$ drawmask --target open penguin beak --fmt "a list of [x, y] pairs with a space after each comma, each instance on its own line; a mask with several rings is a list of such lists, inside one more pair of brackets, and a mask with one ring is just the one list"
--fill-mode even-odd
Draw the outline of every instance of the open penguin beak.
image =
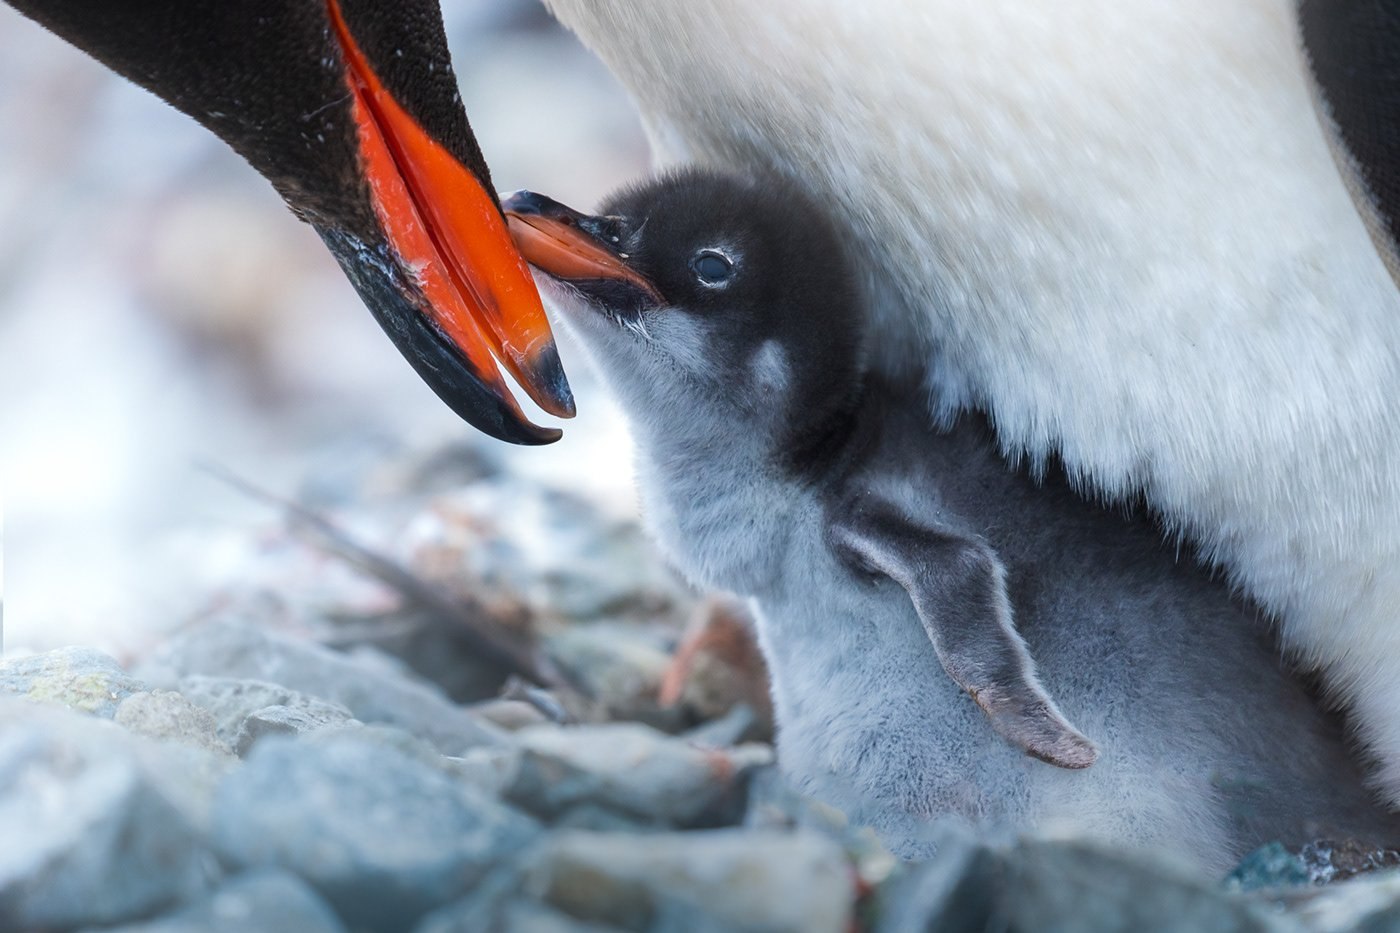
[[506, 196], [502, 201], [510, 235], [527, 262], [555, 278], [568, 282], [585, 291], [621, 286], [631, 293], [635, 302], [659, 303], [662, 297], [651, 282], [628, 264], [628, 255], [620, 250], [621, 226], [619, 218], [585, 215], [545, 196], [528, 191], [517, 191]]
[[272, 183], [295, 214], [315, 227], [375, 317], [419, 375], [457, 414], [485, 433], [516, 444], [548, 444], [562, 432], [530, 424], [512, 395], [504, 374], [508, 373], [543, 410], [560, 417], [572, 416], [575, 407], [530, 270], [510, 240], [485, 162], [460, 101], [438, 0], [268, 0], [264, 2], [219, 2], [215, 0], [5, 0], [8, 4], [173, 105], [218, 135]]
[[524, 260], [513, 246], [489, 183], [479, 177], [422, 128], [386, 88], [351, 33], [337, 0], [329, 0], [330, 24], [346, 65], [361, 166], [368, 184], [372, 206], [398, 271], [396, 288], [387, 288], [380, 275], [366, 274], [364, 250], [323, 228], [321, 233], [380, 322], [421, 377], [458, 415], [494, 437], [519, 444], [543, 444], [559, 439], [560, 430], [533, 425], [523, 414], [498, 370], [497, 360], [542, 410], [560, 417], [573, 417], [574, 403], [541, 302]]

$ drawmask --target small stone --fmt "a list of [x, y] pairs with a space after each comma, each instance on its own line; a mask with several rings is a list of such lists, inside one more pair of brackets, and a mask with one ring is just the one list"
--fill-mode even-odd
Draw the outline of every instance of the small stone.
[[1147, 930], [1162, 933], [1271, 933], [1294, 928], [1280, 923], [1267, 908], [1230, 893], [1168, 860], [1156, 861], [1139, 853], [1110, 849], [1090, 842], [1028, 838], [1004, 850], [984, 845], [963, 834], [946, 834], [937, 841], [937, 855], [889, 886], [881, 895], [881, 933], [913, 933], [927, 930], [974, 931], [996, 928], [1064, 933], [1114, 933], [1125, 930]]
[[[400, 727], [427, 740], [445, 754], [458, 755], [469, 747], [506, 741], [506, 734], [457, 706], [429, 686], [386, 671], [381, 667], [314, 644], [266, 632], [252, 625], [225, 621], [207, 624], [191, 630], [161, 647], [139, 670], [153, 684], [178, 690], [183, 678], [197, 674], [258, 680], [273, 683], [315, 698], [344, 706], [356, 718], [367, 723], [383, 723]], [[270, 705], [288, 705], [275, 700], [253, 706], [248, 712]]]
[[217, 735], [217, 724], [209, 712], [193, 704], [179, 693], [158, 690], [132, 694], [120, 703], [114, 718], [116, 723], [136, 734], [156, 739], [178, 742], [223, 755], [230, 754], [229, 746]]
[[836, 841], [851, 860], [862, 883], [874, 886], [886, 881], [901, 863], [883, 844], [871, 827], [851, 823], [844, 813], [822, 802], [801, 794], [793, 788], [778, 766], [771, 765], [757, 769], [749, 780], [747, 808], [741, 825], [751, 829], [788, 830], [799, 828], [816, 831]]
[[761, 733], [758, 716], [752, 707], [744, 702], [733, 706], [721, 716], [703, 723], [683, 733], [682, 737], [687, 741], [700, 746], [727, 747], [735, 745], [743, 741], [755, 741], [752, 737]]
[[265, 710], [277, 708], [306, 723], [320, 723], [322, 727], [354, 721], [353, 714], [343, 706], [308, 696], [297, 691], [264, 681], [197, 675], [180, 678], [179, 693], [214, 716], [220, 738], [235, 749], [246, 744], [244, 724], [248, 717]]
[[524, 890], [558, 911], [587, 922], [609, 924], [631, 930], [708, 930], [810, 933], [841, 933], [850, 925], [855, 894], [851, 871], [839, 846], [818, 834], [723, 830], [643, 836], [573, 831], [555, 833], [527, 865]]
[[119, 704], [130, 695], [149, 689], [143, 682], [129, 674], [110, 656], [89, 648], [69, 647], [29, 656], [0, 660], [0, 695], [8, 694], [35, 701], [59, 705], [109, 719], [115, 715]]
[[612, 518], [582, 497], [540, 486], [538, 482], [506, 474], [438, 497], [407, 530], [402, 546], [407, 562], [420, 576], [508, 616], [523, 610], [523, 616], [582, 621], [623, 618], [645, 622], [684, 610], [691, 598], [635, 521]]
[[980, 844], [964, 829], [946, 825], [939, 828], [936, 856], [924, 862], [908, 865], [877, 891], [875, 908], [878, 933], [976, 933], [995, 928], [997, 905], [1005, 890], [1004, 863], [991, 848]]
[[1150, 929], [1164, 933], [1199, 933], [1206, 931], [1249, 933], [1276, 929], [1269, 912], [1168, 861], [1157, 861], [1093, 843], [1029, 839], [1014, 848], [1007, 856], [1007, 885], [999, 904], [1013, 925], [1053, 933], [1094, 933], [1132, 929]]
[[556, 819], [574, 807], [586, 804], [611, 809], [619, 814], [644, 823], [684, 827], [716, 826], [736, 822], [742, 816], [748, 779], [754, 769], [772, 762], [772, 751], [765, 746], [745, 746], [723, 750], [699, 748], [639, 724], [615, 723], [565, 728], [549, 726], [531, 727], [516, 733], [519, 748], [508, 763], [502, 764], [502, 794], [510, 801], [539, 816]]
[[1400, 928], [1400, 874], [1392, 872], [1361, 877], [1310, 892], [1305, 902], [1296, 906], [1296, 918], [1309, 933], [1393, 933]]
[[350, 927], [380, 930], [407, 929], [424, 913], [461, 897], [489, 868], [521, 850], [538, 832], [532, 821], [427, 764], [380, 742], [366, 741], [349, 732], [311, 742], [272, 736], [256, 744], [240, 771], [225, 779], [216, 804], [214, 837], [221, 854], [234, 866], [279, 866], [302, 876], [326, 898]]
[[143, 923], [108, 929], [104, 933], [285, 933], [344, 933], [345, 928], [323, 899], [296, 876], [277, 870], [257, 870], [233, 879], [206, 898], [163, 917]]
[[512, 900], [500, 906], [488, 916], [473, 908], [457, 911], [450, 907], [431, 915], [416, 929], [414, 933], [479, 933], [485, 929], [495, 933], [623, 933], [619, 928], [584, 922], [539, 904], [524, 900]]
[[470, 708], [476, 715], [497, 726], [508, 731], [515, 731], [530, 726], [549, 723], [551, 720], [534, 704], [522, 700], [510, 699], [497, 699], [474, 704]]
[[30, 930], [119, 923], [145, 916], [180, 901], [200, 896], [218, 874], [217, 864], [187, 806], [189, 800], [173, 798], [167, 791], [178, 784], [194, 797], [194, 788], [209, 779], [196, 765], [194, 749], [154, 744], [106, 722], [8, 699], [0, 701], [0, 820], [5, 842], [0, 848], [0, 930]]
[[1320, 840], [1305, 844], [1299, 854], [1308, 874], [1308, 880], [1318, 884], [1328, 884], [1349, 879], [1359, 875], [1400, 868], [1400, 850], [1381, 848], [1355, 840], [1332, 841]]
[[1269, 888], [1303, 885], [1311, 882], [1310, 872], [1302, 857], [1291, 851], [1280, 842], [1275, 841], [1260, 847], [1247, 855], [1225, 880], [1226, 890], [1250, 891]]
[[588, 923], [559, 912], [521, 895], [520, 890], [524, 875], [517, 866], [511, 865], [492, 871], [465, 897], [424, 917], [414, 933], [481, 933], [486, 930], [495, 933], [616, 933], [617, 928]]
[[330, 704], [319, 704], [319, 708], [303, 704], [269, 706], [251, 713], [243, 720], [235, 740], [235, 750], [240, 757], [245, 757], [257, 741], [269, 735], [296, 735], [315, 732], [329, 728], [337, 728], [355, 721], [343, 709]]
[[669, 659], [664, 647], [664, 631], [636, 625], [600, 623], [575, 624], [551, 633], [545, 637], [545, 651], [550, 660], [597, 705], [599, 718], [655, 720], [662, 712], [657, 696]]

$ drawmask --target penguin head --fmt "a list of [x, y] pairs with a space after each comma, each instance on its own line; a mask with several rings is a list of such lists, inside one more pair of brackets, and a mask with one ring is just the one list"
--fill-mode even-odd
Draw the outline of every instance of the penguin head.
[[[611, 196], [598, 215], [583, 215], [537, 194], [518, 192], [502, 202], [518, 247], [542, 275], [544, 290], [571, 330], [578, 335], [637, 426], [678, 437], [706, 431], [740, 432], [766, 446], [791, 444], [851, 400], [859, 384], [863, 322], [858, 292], [838, 229], [820, 208], [790, 184], [691, 170], [661, 177]], [[571, 257], [586, 247], [592, 257], [600, 246], [610, 251], [618, 266], [599, 278], [597, 261], [589, 261], [585, 278], [575, 274]]]

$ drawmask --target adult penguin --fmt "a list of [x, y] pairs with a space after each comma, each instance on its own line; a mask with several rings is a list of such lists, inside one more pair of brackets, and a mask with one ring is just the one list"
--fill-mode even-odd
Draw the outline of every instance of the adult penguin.
[[967, 406], [989, 411], [1006, 453], [1040, 462], [1057, 455], [1088, 494], [1121, 500], [1141, 496], [1181, 535], [1278, 616], [1287, 645], [1351, 711], [1360, 737], [1379, 760], [1378, 779], [1392, 804], [1400, 804], [1400, 296], [1394, 278], [1400, 229], [1400, 4], [1393, 0], [1113, 0], [847, 3], [842, 0], [698, 0], [680, 5], [631, 0], [547, 0], [556, 16], [598, 54], [635, 97], [660, 158], [787, 175], [835, 212], [869, 271], [870, 302], [880, 310], [872, 350], [885, 368], [923, 367], [938, 417]]
[[436, 0], [411, 0], [386, 6], [369, 0], [240, 0], [231, 4], [182, 0], [15, 0], [11, 5], [210, 128], [269, 179], [296, 215], [314, 226], [377, 319], [421, 377], [459, 415], [487, 434], [518, 444], [545, 444], [559, 437], [558, 429], [538, 427], [525, 418], [497, 368], [504, 367], [542, 409], [561, 417], [573, 415], [573, 400], [530, 273], [509, 239], [484, 160], [463, 111]]

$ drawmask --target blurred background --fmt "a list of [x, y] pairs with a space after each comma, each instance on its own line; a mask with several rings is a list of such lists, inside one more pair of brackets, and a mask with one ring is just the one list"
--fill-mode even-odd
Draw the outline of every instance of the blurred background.
[[[205, 609], [210, 594], [257, 572], [258, 529], [269, 508], [202, 469], [213, 464], [274, 493], [332, 510], [372, 489], [384, 463], [446, 445], [579, 493], [608, 513], [624, 518], [633, 512], [629, 445], [619, 417], [566, 337], [560, 345], [582, 412], [555, 447], [519, 451], [473, 433], [432, 395], [384, 337], [312, 230], [292, 217], [267, 183], [206, 130], [7, 8], [0, 5], [0, 373], [4, 527], [4, 649], [24, 652], [80, 642], [128, 656]], [[588, 208], [613, 187], [647, 171], [647, 143], [627, 97], [595, 59], [531, 0], [444, 0], [443, 9], [466, 109], [500, 190], [528, 187]]]

